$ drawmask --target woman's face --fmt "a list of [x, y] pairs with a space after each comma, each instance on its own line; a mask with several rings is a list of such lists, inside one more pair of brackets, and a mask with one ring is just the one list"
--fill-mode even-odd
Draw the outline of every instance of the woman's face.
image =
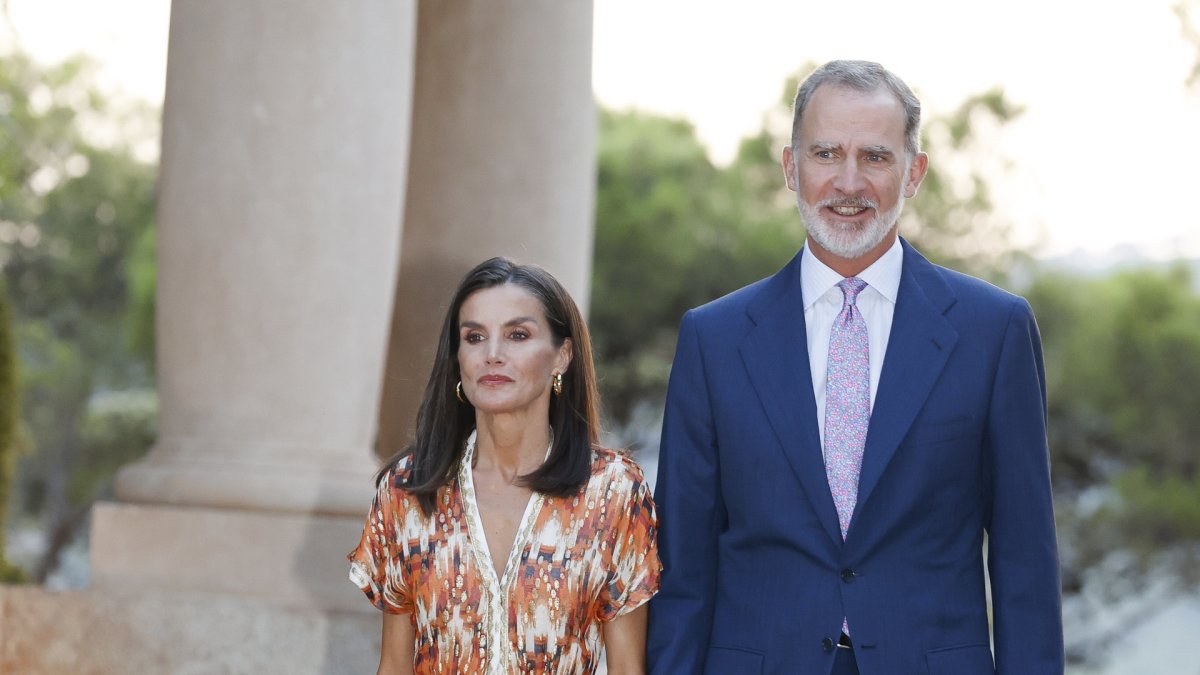
[[459, 334], [458, 361], [464, 395], [478, 411], [492, 414], [517, 413], [533, 410], [548, 410], [553, 374], [565, 373], [571, 357], [571, 342], [569, 337], [558, 347], [539, 299], [523, 287], [515, 284], [505, 284], [475, 291], [461, 305], [458, 318]]

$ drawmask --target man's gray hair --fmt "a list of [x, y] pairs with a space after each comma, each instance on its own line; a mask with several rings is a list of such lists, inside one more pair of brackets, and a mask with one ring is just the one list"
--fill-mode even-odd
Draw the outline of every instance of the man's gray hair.
[[920, 128], [921, 106], [920, 101], [902, 79], [875, 62], [852, 60], [834, 60], [821, 66], [811, 74], [799, 85], [795, 99], [791, 142], [793, 149], [797, 148], [802, 117], [811, 98], [818, 87], [828, 84], [845, 87], [862, 92], [872, 92], [883, 87], [891, 92], [902, 105], [905, 113], [905, 148], [910, 157], [915, 157], [920, 150]]

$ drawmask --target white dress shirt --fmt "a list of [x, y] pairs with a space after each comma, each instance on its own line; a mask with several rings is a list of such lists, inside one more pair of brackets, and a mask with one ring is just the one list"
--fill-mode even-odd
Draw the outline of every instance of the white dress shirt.
[[[836, 286], [844, 278], [816, 258], [806, 244], [802, 252], [801, 277], [804, 316], [806, 324], [808, 355], [817, 410], [817, 421], [823, 449], [829, 344], [832, 325], [843, 306], [843, 292]], [[868, 284], [857, 296], [856, 304], [866, 323], [869, 343], [870, 386], [870, 402], [873, 409], [890, 333], [902, 270], [903, 258], [902, 246], [898, 238], [884, 255], [856, 276]]]

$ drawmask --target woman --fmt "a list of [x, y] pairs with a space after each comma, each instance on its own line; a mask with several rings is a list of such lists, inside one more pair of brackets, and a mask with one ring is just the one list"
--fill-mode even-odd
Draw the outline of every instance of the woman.
[[650, 494], [637, 465], [623, 455], [599, 447], [598, 401], [588, 331], [574, 302], [557, 281], [544, 270], [493, 257], [468, 273], [454, 294], [442, 328], [433, 370], [419, 411], [415, 442], [380, 472], [378, 490], [358, 548], [350, 554], [351, 578], [384, 613], [380, 673], [594, 673], [604, 646], [609, 674], [643, 672], [647, 601], [658, 589], [660, 568], [655, 541], [656, 518]]

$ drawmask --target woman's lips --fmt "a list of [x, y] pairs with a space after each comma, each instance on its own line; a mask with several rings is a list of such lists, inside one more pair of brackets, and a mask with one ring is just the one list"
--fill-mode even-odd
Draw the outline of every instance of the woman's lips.
[[512, 379], [501, 375], [487, 375], [479, 378], [479, 383], [485, 385], [492, 385], [512, 382]]

